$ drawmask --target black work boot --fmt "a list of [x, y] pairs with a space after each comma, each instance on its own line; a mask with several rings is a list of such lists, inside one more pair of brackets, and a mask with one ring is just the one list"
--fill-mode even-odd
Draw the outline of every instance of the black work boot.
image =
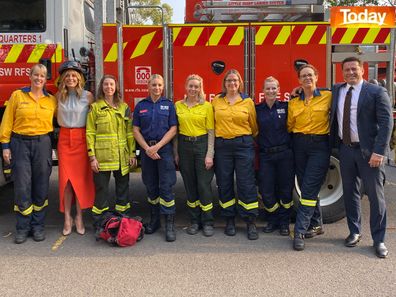
[[153, 206], [152, 208], [151, 206], [150, 215], [151, 215], [149, 223], [144, 224], [145, 230], [145, 234], [153, 234], [158, 229], [161, 227], [160, 212], [160, 210], [158, 206]]
[[24, 243], [27, 239], [28, 235], [28, 232], [26, 231], [17, 231], [15, 235], [15, 237], [14, 241], [16, 244], [20, 244]]
[[304, 250], [305, 246], [304, 238], [305, 238], [303, 234], [295, 233], [294, 236], [293, 246], [294, 250], [299, 251], [300, 251]]
[[258, 234], [257, 229], [255, 224], [256, 218], [252, 216], [251, 216], [246, 219], [247, 227], [247, 236], [249, 240], [257, 240], [258, 238]]
[[234, 236], [236, 233], [235, 222], [235, 218], [233, 217], [226, 217], [226, 224], [224, 232], [227, 236]]
[[176, 234], [174, 226], [174, 214], [170, 214], [172, 215], [167, 215], [165, 216], [166, 220], [166, 224], [165, 228], [166, 234], [166, 241], [168, 242], [172, 242], [176, 240]]

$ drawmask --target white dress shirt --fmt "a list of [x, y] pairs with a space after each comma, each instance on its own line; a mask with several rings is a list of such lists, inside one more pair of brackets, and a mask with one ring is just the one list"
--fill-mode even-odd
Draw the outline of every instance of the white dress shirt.
[[341, 88], [339, 92], [337, 110], [338, 130], [338, 134], [341, 139], [343, 138], [342, 129], [343, 117], [345, 98], [346, 94], [348, 90], [351, 86], [353, 87], [352, 94], [351, 103], [351, 107], [350, 122], [351, 134], [350, 132], [352, 142], [359, 142], [359, 138], [357, 126], [357, 109], [359, 97], [362, 88], [363, 80], [361, 80], [358, 84], [352, 85], [346, 84], [345, 87]]

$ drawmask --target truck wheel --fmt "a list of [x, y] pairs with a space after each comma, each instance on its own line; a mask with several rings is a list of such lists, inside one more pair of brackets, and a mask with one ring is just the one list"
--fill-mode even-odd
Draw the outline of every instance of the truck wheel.
[[[341, 174], [340, 170], [340, 166], [337, 154], [333, 154], [330, 159], [329, 169], [324, 182], [319, 193], [321, 207], [322, 209], [323, 223], [332, 223], [337, 221], [345, 217], [345, 213], [343, 195]], [[296, 179], [295, 180], [295, 189], [293, 193], [293, 197], [295, 208], [297, 208], [299, 203], [301, 192]]]

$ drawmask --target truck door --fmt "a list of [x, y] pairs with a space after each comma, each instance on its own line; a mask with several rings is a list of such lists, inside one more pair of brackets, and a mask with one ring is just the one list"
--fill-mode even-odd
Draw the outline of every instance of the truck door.
[[171, 90], [173, 90], [173, 97], [175, 101], [183, 99], [185, 92], [185, 81], [187, 76], [194, 73], [200, 75], [204, 80], [204, 90], [207, 96], [206, 100], [212, 100], [217, 93], [221, 92], [224, 74], [231, 69], [235, 69], [239, 71], [245, 82], [245, 87], [248, 82], [248, 78], [246, 74], [247, 68], [246, 50], [245, 45], [247, 40], [246, 35], [245, 24], [232, 25], [226, 24], [217, 24], [215, 25], [178, 25], [170, 26], [171, 33], [170, 37], [173, 42], [170, 57], [170, 68], [173, 74], [169, 76], [171, 81]]

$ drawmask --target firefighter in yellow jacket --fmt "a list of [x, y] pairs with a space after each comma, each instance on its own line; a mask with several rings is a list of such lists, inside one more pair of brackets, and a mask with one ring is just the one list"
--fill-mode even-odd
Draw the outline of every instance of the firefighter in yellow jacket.
[[97, 101], [92, 104], [90, 112], [88, 113], [86, 129], [88, 155], [90, 159], [90, 166], [94, 173], [94, 180], [96, 191], [96, 195], [94, 204], [92, 211], [96, 223], [98, 223], [101, 216], [105, 211], [109, 210], [109, 183], [111, 171], [113, 172], [116, 187], [115, 210], [121, 213], [128, 213], [130, 206], [128, 191], [129, 187], [129, 175], [130, 167], [136, 166], [135, 147], [135, 141], [132, 134], [131, 113], [127, 104], [123, 102], [120, 93], [118, 84], [115, 77], [106, 74], [100, 81]]

